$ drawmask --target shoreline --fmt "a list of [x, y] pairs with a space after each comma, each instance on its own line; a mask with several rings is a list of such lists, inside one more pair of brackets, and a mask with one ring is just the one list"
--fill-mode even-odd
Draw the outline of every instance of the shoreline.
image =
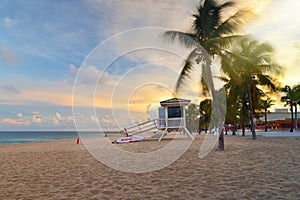
[[[77, 131], [0, 131], [0, 145], [13, 144], [31, 143], [33, 142], [54, 141], [74, 139], [75, 140], [81, 135], [76, 132]], [[97, 135], [104, 136], [104, 133], [100, 133], [95, 131], [91, 131], [87, 132], [80, 133], [82, 134], [87, 134], [86, 136], [88, 137]], [[107, 135], [118, 135], [118, 133], [113, 131], [109, 131], [105, 132]]]
[[[257, 136], [270, 137], [300, 137], [300, 131], [298, 130], [293, 132], [285, 131], [270, 131], [266, 132], [257, 130], [256, 131]], [[76, 144], [77, 137], [78, 138], [80, 138], [80, 135], [78, 135], [73, 138], [52, 139], [48, 139], [44, 140], [34, 139], [26, 141], [26, 138], [20, 138], [21, 142], [15, 142], [1, 143], [1, 140], [0, 142], [0, 146], [5, 145], [23, 144], [30, 143], [50, 142], [61, 141], [70, 140], [74, 140]], [[73, 131], [24, 131], [26, 132], [20, 131], [21, 132], [15, 131], [11, 131], [12, 135], [14, 132], [23, 133], [33, 133], [33, 134], [42, 132], [43, 134], [48, 133], [50, 134], [54, 132], [57, 133], [61, 133], [63, 134], [64, 132], [77, 134], [77, 132]], [[119, 137], [125, 137], [115, 132], [107, 135], [107, 137], [115, 139]], [[227, 131], [227, 135], [223, 134], [226, 136], [231, 136], [232, 135], [232, 131]], [[239, 131], [236, 131], [237, 135], [235, 136], [241, 136], [243, 132]], [[251, 136], [251, 132], [250, 131], [246, 131], [246, 136]], [[94, 134], [99, 132], [92, 131], [94, 132], [88, 132]], [[195, 136], [196, 135], [200, 135], [197, 133], [191, 133]], [[0, 131], [0, 132], [4, 133], [8, 133], [5, 131]], [[205, 133], [200, 134], [205, 136]], [[105, 135], [101, 135], [102, 138]], [[93, 136], [95, 135], [90, 135]]]

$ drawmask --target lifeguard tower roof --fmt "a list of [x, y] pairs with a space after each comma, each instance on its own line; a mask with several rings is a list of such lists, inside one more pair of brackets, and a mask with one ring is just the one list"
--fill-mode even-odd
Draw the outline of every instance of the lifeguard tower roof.
[[190, 103], [192, 101], [190, 100], [183, 99], [177, 98], [173, 98], [171, 99], [165, 100], [160, 102], [160, 105], [163, 106], [180, 106], [178, 105], [184, 106]]

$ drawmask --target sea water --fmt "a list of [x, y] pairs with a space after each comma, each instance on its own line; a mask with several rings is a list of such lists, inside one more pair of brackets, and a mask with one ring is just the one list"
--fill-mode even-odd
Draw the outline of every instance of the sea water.
[[78, 138], [80, 135], [84, 134], [85, 138], [87, 136], [102, 136], [120, 133], [115, 131], [95, 132], [82, 132], [79, 134], [75, 131], [0, 131], [0, 144], [17, 144], [22, 143], [37, 142], [48, 141], [65, 140], [69, 140]]

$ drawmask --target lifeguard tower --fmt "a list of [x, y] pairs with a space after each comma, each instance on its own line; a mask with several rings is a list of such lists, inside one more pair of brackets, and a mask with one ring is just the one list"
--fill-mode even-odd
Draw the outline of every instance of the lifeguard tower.
[[175, 131], [182, 131], [186, 132], [190, 139], [194, 140], [194, 138], [187, 128], [186, 129], [186, 125], [185, 106], [189, 104], [191, 101], [189, 100], [177, 98], [174, 98], [163, 101], [160, 102], [161, 107], [158, 109], [159, 115], [157, 126], [158, 130], [163, 132], [159, 140], [160, 141], [163, 136], [168, 132]]
[[[189, 104], [190, 100], [181, 99], [177, 98], [173, 98], [160, 102], [161, 107], [158, 108], [158, 113], [159, 119], [152, 119], [142, 123], [125, 128], [119, 132], [123, 135], [132, 136], [138, 134], [142, 134], [146, 133], [155, 129], [157, 130], [154, 135], [149, 137], [154, 137], [158, 136], [160, 141], [164, 135], [165, 135], [169, 132], [174, 131], [181, 131], [185, 132], [190, 139], [194, 140], [194, 138], [186, 127], [185, 106]], [[127, 142], [129, 138], [125, 138]]]

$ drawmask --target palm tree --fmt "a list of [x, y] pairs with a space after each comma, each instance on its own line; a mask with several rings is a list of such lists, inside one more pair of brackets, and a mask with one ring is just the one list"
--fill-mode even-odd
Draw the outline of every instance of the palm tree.
[[298, 91], [296, 91], [298, 98], [297, 96], [297, 100], [295, 104], [295, 118], [296, 124], [295, 129], [298, 129], [298, 121], [297, 114], [298, 114], [297, 110], [297, 106], [300, 105], [300, 85], [298, 85], [296, 90]]
[[[233, 126], [235, 125], [237, 121], [237, 117], [238, 105], [239, 105], [237, 101], [235, 101], [236, 99], [231, 98], [233, 97], [227, 96], [227, 102], [226, 119], [226, 124], [232, 124]], [[234, 126], [232, 129], [232, 135], [236, 135], [236, 131]], [[226, 135], [227, 133], [227, 128], [226, 130]]]
[[300, 106], [300, 85], [297, 85], [296, 88], [296, 99], [297, 99], [294, 106], [295, 106], [295, 129], [298, 129], [298, 121], [297, 114], [298, 113], [297, 110], [298, 103]]
[[[282, 92], [286, 93], [284, 94], [286, 95], [281, 97], [281, 101], [285, 103], [285, 106], [289, 105], [290, 107], [291, 115], [292, 125], [290, 131], [290, 132], [294, 132], [294, 113], [293, 115], [294, 110], [293, 108], [295, 105], [295, 110], [297, 113], [297, 104], [300, 100], [300, 85], [295, 86], [293, 87], [286, 85], [283, 89], [282, 87]], [[297, 119], [297, 116], [296, 114], [296, 118]], [[298, 121], [296, 120], [296, 122]]]
[[[252, 133], [252, 138], [256, 140], [256, 134], [254, 124], [254, 112], [258, 101], [256, 100], [262, 95], [263, 91], [257, 86], [261, 86], [272, 91], [275, 91], [275, 79], [266, 73], [271, 72], [280, 73], [281, 67], [272, 61], [272, 55], [273, 51], [270, 45], [263, 43], [259, 43], [247, 36], [240, 39], [238, 45], [236, 45], [232, 48], [228, 50], [224, 49], [222, 54], [220, 55], [221, 57], [222, 69], [226, 75], [240, 86], [239, 90], [241, 91], [241, 100], [244, 100], [247, 95], [250, 114], [250, 126]], [[245, 105], [245, 101], [243, 101], [243, 105]]]
[[190, 103], [186, 110], [186, 125], [189, 130], [195, 130], [197, 129], [197, 125], [199, 124], [198, 120], [200, 119], [198, 119], [199, 113], [199, 109], [198, 105], [192, 103], [191, 105]]
[[[241, 106], [241, 110], [240, 114], [241, 118], [240, 123], [241, 121], [242, 135], [243, 136], [245, 136], [245, 124], [246, 126], [245, 122], [249, 121], [249, 107], [247, 101], [248, 103], [247, 98], [248, 100], [247, 96], [247, 92], [244, 92], [242, 97], [240, 101]], [[247, 124], [248, 126], [248, 123]]]
[[261, 108], [262, 108], [264, 112], [265, 124], [265, 132], [267, 132], [267, 126], [268, 128], [267, 121], [267, 115], [268, 109], [273, 105], [274, 100], [269, 98], [268, 96], [267, 99], [261, 100]]
[[[300, 105], [300, 98], [295, 106], [296, 106], [295, 109], [296, 107], [295, 112], [295, 117], [296, 125], [296, 129], [298, 129], [298, 121], [297, 114], [298, 114], [297, 110], [297, 106]], [[300, 92], [299, 91], [299, 93], [300, 93]]]
[[189, 78], [190, 73], [192, 73], [201, 62], [202, 66], [202, 78], [207, 85], [212, 95], [213, 103], [216, 108], [218, 120], [218, 127], [220, 131], [219, 138], [219, 142], [217, 150], [224, 150], [224, 134], [221, 130], [223, 125], [222, 113], [215, 90], [214, 83], [212, 78], [211, 65], [214, 55], [218, 55], [220, 52], [220, 48], [228, 45], [239, 36], [232, 35], [240, 23], [241, 12], [238, 12], [225, 20], [222, 16], [224, 10], [229, 7], [232, 7], [234, 3], [230, 1], [222, 3], [218, 3], [214, 0], [205, 0], [200, 2], [199, 6], [197, 8], [197, 12], [193, 15], [194, 19], [191, 31], [187, 33], [178, 31], [168, 31], [163, 35], [172, 42], [175, 40], [179, 41], [181, 44], [187, 48], [193, 48], [186, 60], [181, 72], [181, 75], [178, 80], [176, 90], [178, 90], [186, 78]]
[[206, 99], [202, 101], [201, 100], [199, 107], [199, 112], [201, 117], [199, 123], [199, 124], [201, 127], [205, 127], [206, 132], [210, 123], [212, 108], [211, 110], [212, 102], [210, 99]]
[[239, 84], [234, 81], [234, 80], [226, 78], [227, 77], [220, 77], [221, 80], [226, 83], [224, 86], [226, 93], [227, 99], [226, 118], [226, 124], [231, 124], [233, 125], [232, 130], [232, 135], [236, 135], [236, 127], [238, 112], [240, 107], [239, 100], [241, 88], [240, 88]]

